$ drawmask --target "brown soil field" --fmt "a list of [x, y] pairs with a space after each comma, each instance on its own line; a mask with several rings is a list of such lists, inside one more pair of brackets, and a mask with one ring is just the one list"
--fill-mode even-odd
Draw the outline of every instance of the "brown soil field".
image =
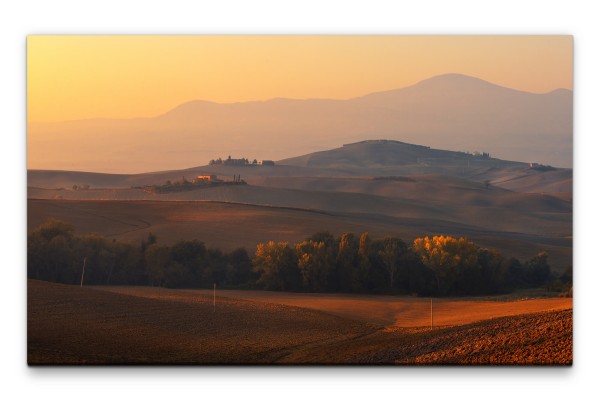
[[[467, 237], [480, 245], [500, 250], [508, 257], [513, 256], [525, 261], [541, 251], [548, 252], [551, 266], [559, 273], [572, 262], [572, 247], [570, 214], [545, 214], [542, 220], [532, 216], [517, 223], [506, 207], [501, 213], [491, 208], [486, 213], [496, 213], [495, 219], [504, 219], [508, 229], [514, 223], [515, 230], [488, 229], [475, 225], [468, 225], [468, 221], [461, 222], [427, 217], [397, 217], [380, 213], [376, 208], [371, 213], [359, 212], [327, 211], [294, 207], [280, 207], [212, 201], [126, 201], [28, 199], [28, 231], [33, 230], [49, 218], [56, 218], [74, 225], [79, 234], [94, 232], [107, 237], [138, 243], [151, 232], [157, 235], [159, 242], [168, 245], [182, 240], [194, 238], [203, 241], [209, 246], [230, 250], [241, 246], [253, 252], [258, 243], [271, 240], [297, 242], [319, 231], [329, 231], [335, 235], [345, 232], [361, 233], [368, 231], [373, 238], [395, 236], [410, 242], [420, 236], [441, 234]], [[486, 219], [475, 209], [469, 209], [472, 215], [471, 219]], [[518, 230], [524, 224], [529, 224], [531, 233], [525, 233]]]
[[396, 235], [401, 234], [407, 239], [409, 233], [405, 228], [376, 223], [371, 224], [359, 218], [308, 210], [236, 204], [221, 202], [193, 202], [137, 201], [65, 201], [33, 200], [29, 199], [28, 204], [28, 230], [30, 231], [42, 224], [49, 218], [56, 218], [74, 225], [78, 234], [93, 232], [111, 238], [138, 243], [151, 232], [156, 234], [160, 243], [169, 245], [182, 240], [197, 239], [203, 241], [209, 246], [229, 250], [244, 246], [252, 253], [258, 243], [271, 240], [297, 242], [319, 231], [329, 230], [333, 233], [349, 232], [360, 233], [367, 231], [376, 236]]
[[[431, 300], [427, 298], [400, 296], [341, 294], [320, 294], [241, 290], [218, 290], [218, 296], [223, 297], [258, 302], [262, 302], [313, 309], [346, 318], [383, 326], [389, 329], [431, 327]], [[439, 327], [463, 325], [493, 318], [558, 310], [572, 309], [572, 298], [554, 298], [524, 299], [508, 301], [490, 300], [490, 297], [474, 297], [472, 298], [449, 298], [433, 299], [434, 317], [434, 326]], [[141, 287], [96, 287], [101, 290], [142, 297], [154, 298], [161, 297], [155, 288]], [[177, 290], [177, 297], [184, 299], [199, 296], [213, 296], [213, 290]]]
[[155, 288], [124, 288], [120, 294], [95, 288], [71, 286], [28, 280], [28, 364], [33, 365], [56, 364], [337, 364], [483, 364], [571, 365], [572, 361], [572, 310], [544, 312], [493, 319], [467, 325], [430, 330], [416, 329], [387, 330], [379, 326], [310, 309], [265, 302], [258, 302], [219, 296], [213, 312], [212, 297], [196, 292]]
[[330, 342], [345, 340], [373, 332], [374, 327], [307, 309], [224, 298], [218, 298], [218, 306], [213, 313], [213, 298], [202, 295], [187, 296], [184, 301], [173, 291], [154, 289], [157, 297], [151, 298], [117, 294], [88, 288], [28, 280], [28, 364], [34, 364], [237, 364], [274, 363], [289, 352], [317, 342], [324, 345]]
[[399, 331], [391, 333], [379, 331], [365, 336], [334, 344], [326, 349], [303, 349], [284, 358], [278, 362], [293, 364], [314, 364], [323, 359], [324, 352], [330, 364], [416, 365], [549, 365], [570, 366], [573, 362], [573, 332], [572, 309], [560, 311], [545, 312], [499, 318], [466, 325], [430, 331]]
[[327, 178], [319, 177], [303, 178], [273, 177], [263, 180], [265, 186], [248, 185], [211, 187], [189, 191], [160, 194], [149, 193], [139, 189], [50, 190], [28, 187], [28, 197], [34, 199], [96, 200], [204, 201], [217, 201], [266, 206], [287, 207], [341, 213], [375, 214], [404, 219], [429, 219], [469, 225], [485, 230], [517, 232], [531, 234], [548, 234], [560, 238], [572, 235], [572, 204], [556, 197], [542, 194], [519, 193], [493, 187], [487, 188], [482, 184], [461, 179], [436, 175], [414, 177], [414, 182], [408, 182], [351, 178]]

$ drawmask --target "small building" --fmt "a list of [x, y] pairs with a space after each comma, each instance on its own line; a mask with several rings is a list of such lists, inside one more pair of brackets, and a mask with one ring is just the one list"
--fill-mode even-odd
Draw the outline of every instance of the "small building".
[[275, 164], [276, 163], [272, 160], [262, 160], [261, 165], [270, 166], [274, 166]]
[[217, 181], [216, 175], [198, 175], [195, 180], [196, 182], [203, 181], [209, 182], [213, 182]]

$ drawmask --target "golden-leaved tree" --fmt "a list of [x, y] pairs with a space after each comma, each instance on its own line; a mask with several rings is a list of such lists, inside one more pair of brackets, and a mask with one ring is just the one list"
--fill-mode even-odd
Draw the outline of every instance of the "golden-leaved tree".
[[462, 271], [477, 269], [478, 263], [478, 254], [479, 248], [472, 242], [463, 237], [459, 238], [441, 235], [432, 237], [427, 236], [415, 239], [413, 246], [413, 251], [420, 256], [423, 263], [434, 271], [437, 283], [439, 294], [447, 294], [453, 292], [453, 286]]
[[323, 241], [306, 240], [295, 245], [298, 261], [298, 266], [302, 275], [304, 287], [310, 291], [319, 292], [327, 290], [329, 282], [329, 278], [335, 265], [332, 255], [328, 248], [327, 244]]

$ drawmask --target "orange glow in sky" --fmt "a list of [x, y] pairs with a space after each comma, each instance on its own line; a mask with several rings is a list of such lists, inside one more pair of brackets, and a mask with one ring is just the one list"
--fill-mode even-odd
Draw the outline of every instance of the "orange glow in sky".
[[152, 117], [163, 113], [184, 102], [199, 99], [223, 103], [268, 99], [276, 97], [295, 98], [325, 98], [344, 99], [379, 91], [401, 88], [433, 76], [452, 72], [474, 76], [510, 88], [539, 93], [561, 88], [572, 89], [572, 37], [568, 36], [29, 36], [27, 42], [27, 102], [29, 122], [56, 121], [104, 117], [109, 118]]

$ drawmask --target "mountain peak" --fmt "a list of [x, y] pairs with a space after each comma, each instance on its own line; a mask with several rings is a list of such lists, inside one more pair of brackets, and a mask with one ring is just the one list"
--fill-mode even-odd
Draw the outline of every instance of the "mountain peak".
[[481, 82], [490, 84], [489, 82], [479, 78], [472, 76], [459, 73], [445, 73], [428, 78], [419, 82], [426, 82], [431, 81], [429, 82], [441, 81], [462, 83], [475, 82]]
[[[573, 118], [572, 93], [560, 90], [545, 94], [536, 94], [504, 88], [474, 77], [460, 74], [444, 74], [421, 82], [410, 87], [344, 100], [278, 100], [221, 104], [205, 101], [194, 101], [183, 104], [156, 118], [133, 120], [86, 121], [48, 125], [28, 126], [28, 158], [38, 164], [28, 164], [32, 168], [73, 168], [91, 170], [104, 165], [110, 156], [112, 165], [120, 165], [119, 171], [125, 171], [135, 165], [135, 170], [164, 168], [170, 169], [218, 156], [217, 151], [275, 160], [293, 156], [291, 152], [305, 153], [360, 139], [390, 138], [412, 143], [420, 143], [443, 149], [486, 151], [504, 159], [529, 161], [556, 166], [572, 166], [572, 132]], [[389, 148], [407, 148], [407, 146], [387, 142]], [[380, 164], [396, 161], [391, 154]], [[386, 147], [384, 145], [369, 145], [364, 148]], [[90, 159], [90, 154], [98, 154], [95, 160]]]
[[438, 75], [421, 81], [411, 87], [425, 88], [430, 87], [440, 90], [444, 90], [455, 89], [463, 91], [468, 90], [474, 90], [497, 89], [508, 90], [522, 92], [518, 90], [501, 86], [479, 78], [467, 75], [456, 73], [448, 73], [446, 74]]

